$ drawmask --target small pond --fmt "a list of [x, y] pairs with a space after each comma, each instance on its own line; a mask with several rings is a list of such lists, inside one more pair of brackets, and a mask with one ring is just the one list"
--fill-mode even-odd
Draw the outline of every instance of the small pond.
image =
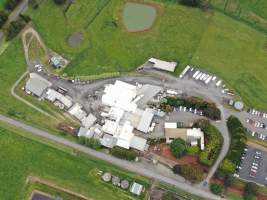
[[155, 6], [140, 3], [128, 2], [127, 2], [124, 7], [123, 12], [123, 21], [124, 25], [129, 32], [135, 32], [149, 30], [147, 29], [151, 28], [157, 16], [157, 10]]

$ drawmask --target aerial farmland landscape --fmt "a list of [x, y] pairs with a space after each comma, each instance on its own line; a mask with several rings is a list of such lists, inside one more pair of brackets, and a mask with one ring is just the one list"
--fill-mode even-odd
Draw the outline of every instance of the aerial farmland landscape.
[[267, 1], [259, 0], [0, 0], [0, 170], [0, 200], [102, 200], [106, 199], [179, 200], [267, 200], [267, 78]]

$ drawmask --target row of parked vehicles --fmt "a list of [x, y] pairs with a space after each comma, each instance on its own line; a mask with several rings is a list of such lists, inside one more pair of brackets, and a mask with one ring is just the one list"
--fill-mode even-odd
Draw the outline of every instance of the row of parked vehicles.
[[260, 151], [256, 151], [254, 155], [253, 161], [251, 166], [250, 173], [250, 177], [254, 178], [255, 177], [261, 161], [261, 153]]
[[180, 107], [175, 108], [175, 111], [180, 112], [178, 111], [183, 112], [190, 112], [197, 115], [203, 116], [203, 111], [198, 110], [193, 108], [189, 108], [182, 106], [178, 106]]
[[262, 122], [257, 121], [252, 119], [247, 118], [246, 121], [246, 122], [252, 126], [256, 127], [254, 128], [259, 128], [266, 129], [266, 125]]
[[259, 111], [255, 109], [248, 109], [248, 113], [249, 113], [256, 116], [264, 118], [267, 118], [267, 113]]

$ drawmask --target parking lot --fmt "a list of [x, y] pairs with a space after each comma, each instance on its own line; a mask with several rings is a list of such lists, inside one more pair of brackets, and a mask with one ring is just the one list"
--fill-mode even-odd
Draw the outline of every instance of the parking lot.
[[244, 155], [242, 158], [242, 162], [240, 166], [237, 169], [235, 176], [239, 176], [239, 178], [255, 182], [259, 184], [267, 186], [267, 152], [250, 147], [249, 148], [248, 146], [247, 151], [244, 151]]

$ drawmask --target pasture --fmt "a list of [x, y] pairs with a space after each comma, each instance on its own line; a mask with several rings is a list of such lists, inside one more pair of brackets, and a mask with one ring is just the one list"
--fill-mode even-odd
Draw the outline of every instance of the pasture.
[[54, 145], [49, 145], [41, 143], [36, 139], [33, 140], [28, 138], [29, 133], [25, 133], [24, 131], [12, 128], [1, 123], [0, 124], [0, 155], [1, 157], [0, 170], [5, 173], [0, 173], [0, 195], [2, 199], [27, 199], [24, 196], [29, 194], [29, 188], [24, 186], [28, 176], [37, 176], [43, 178], [60, 186], [88, 197], [97, 200], [107, 199], [107, 193], [110, 200], [122, 199], [143, 199], [144, 195], [138, 198], [130, 194], [129, 192], [114, 186], [110, 183], [104, 183], [97, 174], [98, 170], [108, 171], [130, 181], [135, 180], [145, 185], [148, 192], [150, 185], [149, 180], [138, 175], [131, 173], [102, 161], [79, 153], [62, 150]]

